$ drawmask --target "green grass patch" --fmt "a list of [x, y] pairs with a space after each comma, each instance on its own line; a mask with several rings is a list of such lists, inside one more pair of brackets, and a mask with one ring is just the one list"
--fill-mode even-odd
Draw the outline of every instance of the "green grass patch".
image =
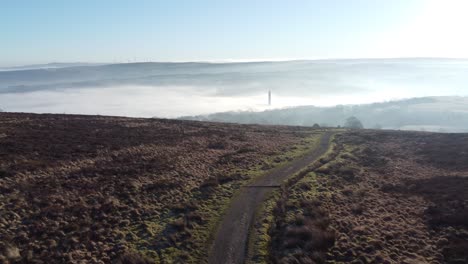
[[262, 205], [259, 209], [257, 213], [255, 218], [256, 220], [250, 232], [248, 249], [247, 264], [255, 264], [268, 263], [269, 255], [269, 246], [271, 242], [271, 238], [268, 231], [269, 231], [273, 222], [274, 218], [272, 212], [280, 195], [280, 190], [275, 190], [269, 194], [269, 196]]

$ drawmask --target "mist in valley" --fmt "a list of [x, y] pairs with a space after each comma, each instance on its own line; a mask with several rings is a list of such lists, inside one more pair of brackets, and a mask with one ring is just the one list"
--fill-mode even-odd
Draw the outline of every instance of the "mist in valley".
[[[56, 113], [144, 117], [176, 118], [245, 123], [304, 125], [319, 124], [333, 126], [343, 125], [345, 119], [350, 116], [359, 117], [366, 128], [380, 127], [391, 129], [406, 129], [459, 132], [468, 130], [468, 105], [465, 97], [468, 93], [468, 60], [456, 59], [364, 59], [360, 60], [331, 60], [231, 63], [146, 63], [106, 64], [55, 64], [21, 67], [0, 71], [0, 109], [13, 112]], [[272, 91], [272, 104], [268, 105], [267, 92]], [[418, 100], [405, 100], [416, 97], [432, 97]]]

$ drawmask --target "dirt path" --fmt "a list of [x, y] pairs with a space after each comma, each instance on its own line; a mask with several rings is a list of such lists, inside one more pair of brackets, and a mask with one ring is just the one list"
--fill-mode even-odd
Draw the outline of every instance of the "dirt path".
[[267, 193], [273, 190], [271, 187], [280, 185], [285, 179], [299, 171], [314, 161], [325, 153], [329, 146], [329, 140], [332, 134], [331, 132], [325, 132], [320, 141], [318, 147], [310, 152], [306, 155], [294, 161], [287, 165], [272, 171], [267, 175], [262, 177], [252, 184], [242, 189], [238, 195], [232, 202], [224, 218], [221, 223], [210, 251], [208, 262], [210, 264], [237, 264], [244, 263], [247, 249], [249, 229], [253, 222], [256, 210], [261, 204], [265, 198]]

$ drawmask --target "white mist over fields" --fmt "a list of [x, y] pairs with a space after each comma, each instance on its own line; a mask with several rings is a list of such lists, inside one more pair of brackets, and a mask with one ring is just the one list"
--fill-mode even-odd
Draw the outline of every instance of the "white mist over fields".
[[187, 87], [115, 86], [117, 87], [91, 87], [76, 89], [65, 89], [45, 91], [36, 91], [21, 93], [6, 93], [0, 95], [0, 104], [3, 109], [14, 112], [55, 113], [128, 116], [135, 117], [159, 117], [172, 118], [180, 116], [208, 114], [216, 112], [235, 111], [261, 111], [276, 108], [282, 108], [290, 106], [309, 105], [328, 106], [338, 104], [345, 104], [350, 101], [358, 103], [366, 103], [388, 99], [384, 94], [375, 96], [371, 94], [366, 96], [360, 95], [334, 95], [310, 97], [276, 96], [273, 92], [273, 102], [271, 107], [267, 105], [267, 92], [250, 95], [221, 96], [210, 93], [200, 93], [198, 88]]
[[91, 87], [76, 89], [66, 89], [47, 91], [37, 91], [22, 93], [8, 93], [0, 95], [0, 104], [3, 108], [13, 112], [57, 113], [124, 116], [137, 117], [157, 117], [172, 118], [184, 115], [204, 114], [234, 110], [262, 110], [267, 108], [266, 104], [260, 103], [265, 100], [265, 95], [228, 97], [203, 94], [190, 87], [170, 87], [128, 86], [116, 86], [114, 87]]
[[[417, 97], [440, 96], [468, 96], [468, 61], [456, 59], [364, 59], [362, 60], [331, 60], [233, 63], [139, 63], [100, 65], [53, 65], [49, 68], [43, 65], [36, 69], [29, 67], [0, 72], [0, 109], [12, 112], [54, 113], [173, 118], [183, 116], [194, 116], [231, 111], [246, 111], [251, 112], [311, 105], [325, 107], [340, 105], [355, 105]], [[452, 100], [449, 106], [440, 110], [447, 111], [454, 109], [458, 102]], [[272, 105], [268, 106], [268, 90], [272, 90]], [[468, 111], [463, 104], [457, 106], [457, 110]], [[326, 123], [339, 124], [342, 120], [335, 120]], [[434, 103], [425, 107], [435, 107], [434, 111], [439, 111]], [[305, 124], [298, 121], [290, 124]]]
[[[191, 115], [201, 115], [219, 112], [234, 111], [258, 111], [295, 106], [313, 105], [318, 106], [331, 106], [345, 104], [361, 104], [387, 101], [413, 97], [419, 95], [415, 91], [392, 89], [377, 91], [364, 91], [353, 93], [338, 93], [299, 97], [284, 95], [278, 95], [273, 92], [271, 107], [267, 103], [267, 90], [253, 94], [229, 96], [224, 96], [211, 92], [200, 92], [200, 87], [148, 86], [116, 86], [114, 87], [88, 87], [76, 89], [71, 88], [65, 89], [16, 93], [8, 93], [0, 94], [0, 105], [2, 109], [13, 112], [56, 113], [102, 115], [126, 116], [135, 117], [155, 117], [172, 118]], [[445, 95], [441, 92], [433, 91], [432, 95]]]

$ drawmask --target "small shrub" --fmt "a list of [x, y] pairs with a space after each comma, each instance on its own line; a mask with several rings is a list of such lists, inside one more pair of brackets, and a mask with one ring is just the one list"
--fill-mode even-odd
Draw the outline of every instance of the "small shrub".
[[341, 192], [343, 192], [341, 193], [347, 196], [350, 196], [354, 194], [354, 190], [348, 187], [344, 188]]
[[359, 215], [363, 213], [364, 209], [362, 205], [360, 204], [356, 204], [351, 207], [351, 212], [356, 215]]
[[184, 213], [196, 210], [198, 207], [198, 205], [197, 205], [192, 202], [188, 202], [186, 203], [179, 203], [175, 204], [170, 208], [174, 211], [173, 212], [177, 214]]
[[255, 152], [255, 149], [248, 147], [241, 147], [240, 149], [235, 152], [238, 154], [242, 154], [251, 152]]
[[227, 144], [225, 142], [221, 141], [212, 141], [214, 142], [209, 142], [208, 144], [208, 148], [210, 149], [223, 150], [227, 148]]
[[185, 230], [186, 224], [186, 220], [185, 222], [184, 218], [179, 218], [175, 220], [171, 223], [171, 226], [177, 230], [181, 231]]
[[468, 241], [466, 238], [458, 237], [454, 235], [451, 236], [453, 237], [450, 237], [448, 245], [443, 248], [442, 253], [444, 255], [444, 259], [449, 263], [468, 263]]
[[367, 193], [367, 190], [364, 188], [360, 188], [355, 191], [356, 196], [360, 197], [361, 198], [365, 197]]
[[323, 157], [319, 159], [320, 163], [325, 164], [331, 161], [331, 158], [329, 157]]
[[302, 208], [309, 208], [314, 209], [320, 206], [322, 203], [319, 199], [315, 198], [311, 198], [313, 199], [302, 199], [300, 202]]
[[390, 192], [398, 190], [398, 186], [394, 184], [390, 183], [386, 183], [388, 184], [383, 184], [380, 189], [382, 190], [380, 191], [386, 192]]
[[0, 179], [3, 178], [10, 176], [10, 173], [5, 170], [0, 169]]
[[217, 177], [219, 184], [223, 184], [229, 182], [242, 179], [244, 177], [239, 173], [234, 173], [232, 174], [219, 174]]
[[209, 178], [202, 183], [200, 187], [203, 188], [217, 187], [219, 185], [219, 181], [218, 181], [217, 177], [211, 177]]
[[194, 222], [199, 223], [203, 222], [203, 217], [197, 212], [191, 212], [185, 215], [185, 217], [186, 221], [189, 222]]
[[310, 183], [305, 182], [301, 182], [301, 184], [300, 182], [298, 188], [303, 191], [308, 191], [312, 189], [312, 185], [311, 187]]
[[353, 181], [356, 177], [356, 169], [355, 169], [351, 167], [341, 167], [338, 172], [340, 176], [341, 176], [347, 181]]

